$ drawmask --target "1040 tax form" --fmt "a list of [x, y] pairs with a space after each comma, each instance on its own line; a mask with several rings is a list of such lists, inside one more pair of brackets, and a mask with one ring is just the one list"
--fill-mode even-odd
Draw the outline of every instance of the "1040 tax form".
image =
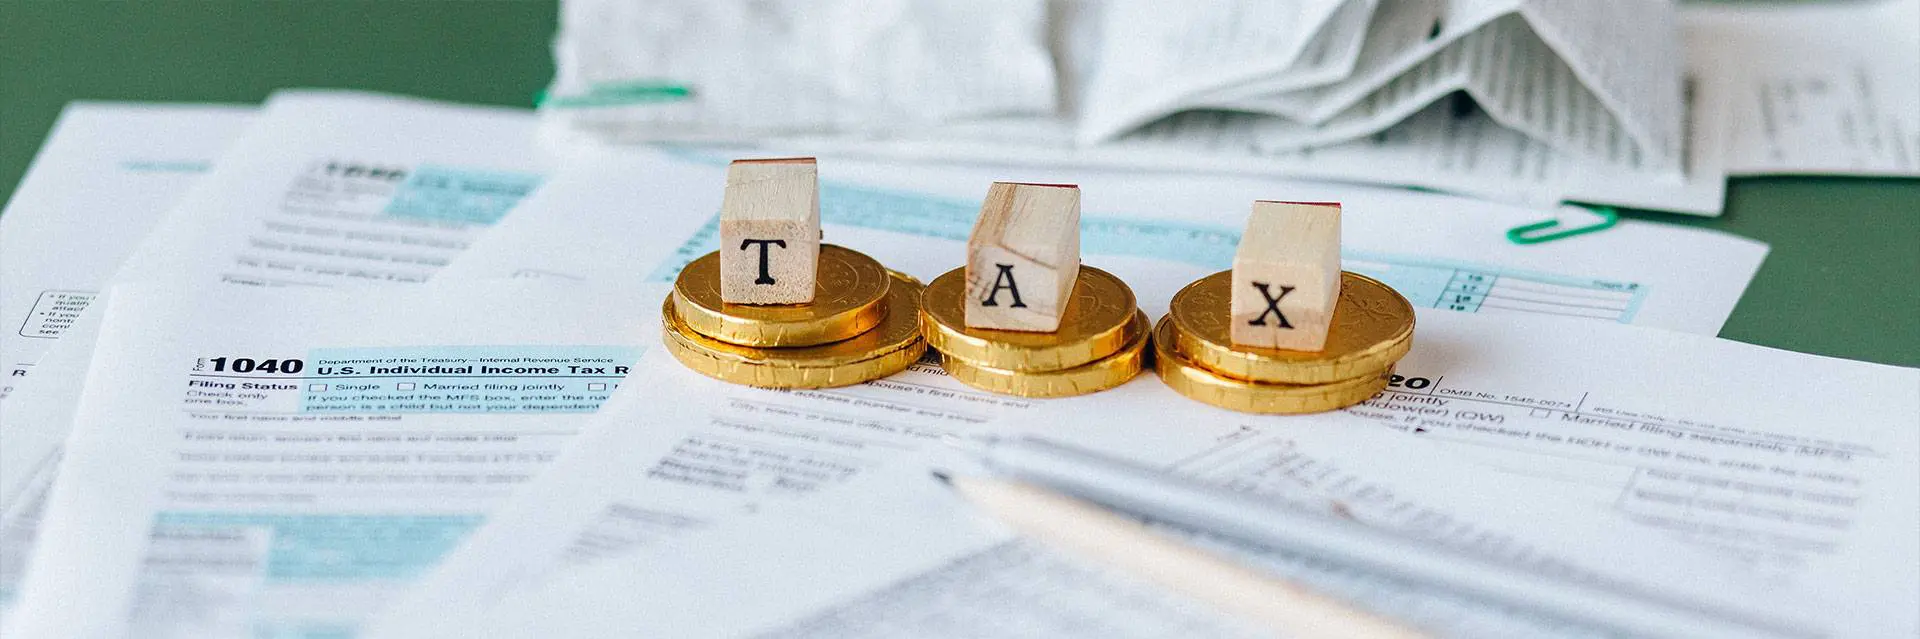
[[37, 552], [6, 630], [9, 637], [344, 635], [481, 523], [494, 504], [552, 459], [622, 380], [637, 357], [657, 339], [657, 288], [642, 295], [614, 295], [557, 283], [480, 282], [468, 287], [383, 288], [358, 291], [216, 287], [186, 299], [164, 284], [119, 286], [108, 298], [98, 349], [50, 497]]
[[[533, 150], [534, 122], [528, 113], [350, 93], [297, 91], [275, 94], [219, 163], [206, 172], [159, 221], [135, 219], [103, 221], [105, 227], [153, 229], [136, 247], [131, 237], [101, 243], [60, 285], [73, 287], [55, 309], [17, 311], [59, 315], [58, 331], [40, 331], [17, 363], [45, 351], [31, 367], [15, 367], [10, 373], [32, 371], [7, 398], [0, 439], [0, 606], [10, 599], [35, 535], [40, 499], [52, 477], [85, 378], [99, 319], [94, 292], [117, 282], [158, 281], [189, 286], [341, 286], [422, 282], [484, 232], [541, 181], [540, 165]], [[92, 117], [73, 120], [85, 156], [142, 158], [142, 177], [158, 152], [136, 143], [118, 152], [99, 137], [142, 137], [163, 140], [203, 130], [210, 141], [246, 122], [246, 113], [162, 110], [82, 111]], [[46, 240], [49, 247], [88, 245], [82, 225], [41, 228], [49, 212], [31, 200], [8, 213], [6, 263], [7, 300], [15, 299], [15, 282], [56, 284], [40, 270], [13, 268], [36, 258], [15, 255], [16, 240]], [[120, 215], [132, 218], [161, 205], [183, 186], [178, 174], [128, 180], [107, 191], [130, 207]], [[32, 186], [77, 180], [87, 161], [62, 159], [37, 165]], [[16, 313], [9, 300], [3, 311]]]

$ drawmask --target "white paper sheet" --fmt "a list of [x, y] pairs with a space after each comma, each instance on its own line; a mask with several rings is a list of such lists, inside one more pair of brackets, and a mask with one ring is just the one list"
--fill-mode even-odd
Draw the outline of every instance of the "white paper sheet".
[[1321, 29], [1313, 35], [1299, 59], [1282, 71], [1262, 76], [1205, 94], [1202, 99], [1209, 101], [1223, 101], [1327, 85], [1350, 78], [1366, 45], [1369, 29], [1382, 4], [1377, 0], [1346, 0], [1335, 12]]
[[[344, 92], [284, 92], [272, 98], [220, 165], [192, 188], [124, 262], [111, 281], [187, 282], [194, 292], [226, 284], [314, 286], [421, 282], [486, 229], [539, 182], [541, 163], [532, 145], [533, 119], [529, 113]], [[54, 474], [60, 445], [70, 430], [93, 347], [94, 312], [83, 312], [7, 401], [0, 430], [0, 596], [8, 599], [36, 535], [40, 500]]]
[[505, 596], [579, 566], [621, 556], [789, 501], [819, 502], [834, 499], [839, 485], [873, 470], [924, 457], [947, 434], [971, 434], [1032, 409], [1036, 401], [973, 390], [948, 379], [937, 365], [921, 364], [886, 379], [850, 387], [802, 391], [767, 390], [731, 385], [689, 372], [658, 348], [642, 359], [627, 384], [566, 456], [566, 471], [543, 478], [514, 497], [509, 510], [499, 513], [503, 526], [487, 527], [383, 617], [374, 635], [418, 637], [443, 618], [477, 616]]
[[[1094, 396], [1038, 403], [1011, 425], [1245, 488], [1292, 496], [1333, 496], [1360, 520], [1419, 529], [1438, 510], [1466, 529], [1440, 528], [1470, 539], [1488, 529], [1516, 535], [1484, 546], [1538, 559], [1543, 556], [1659, 584], [1661, 592], [1796, 620], [1830, 637], [1906, 636], [1920, 629], [1914, 571], [1920, 560], [1920, 485], [1910, 480], [1920, 472], [1920, 371], [1814, 357], [1683, 334], [1545, 318], [1497, 318], [1423, 311], [1415, 346], [1390, 391], [1344, 414], [1264, 418], [1216, 410], [1182, 399], [1150, 377]], [[1074, 600], [1065, 595], [1023, 601], [994, 585], [1063, 574], [1038, 560], [1009, 561], [1003, 530], [970, 526], [902, 489], [849, 483], [850, 497], [813, 504], [797, 524], [791, 508], [632, 555], [602, 559], [495, 602], [484, 615], [435, 617], [446, 637], [481, 627], [498, 636], [614, 636], [624, 632], [834, 635], [891, 617], [909, 634], [966, 636], [996, 619], [1042, 624], [1075, 614], [1073, 605], [1053, 611], [1034, 602]], [[1584, 636], [1592, 631], [1359, 574], [1311, 558], [1280, 555], [1252, 561], [1456, 636]], [[619, 457], [602, 451], [564, 460], [546, 480], [580, 472], [613, 486], [637, 467], [577, 459]], [[958, 596], [990, 608], [947, 612]], [[534, 518], [516, 528], [529, 539], [551, 534], [537, 531]], [[1404, 447], [1438, 441], [1445, 452]], [[416, 617], [407, 628], [436, 627]], [[1003, 564], [983, 574], [979, 562]]]
[[[462, 107], [364, 94], [292, 91], [271, 99], [250, 130], [231, 149], [228, 163], [203, 177], [154, 228], [113, 276], [113, 283], [154, 280], [210, 286], [222, 283], [311, 286], [422, 281], [489, 227], [539, 181], [538, 164], [531, 149], [532, 120], [528, 114], [499, 109]], [[0, 466], [0, 510], [10, 510], [23, 492], [23, 473], [54, 452], [12, 443], [16, 434], [29, 430], [55, 442], [64, 436], [82, 378], [66, 377], [28, 383], [8, 401], [4, 453], [9, 460], [30, 459]], [[82, 375], [91, 352], [90, 313], [83, 313], [44, 360], [43, 366]]]
[[[1688, 112], [1705, 126], [1689, 124], [1682, 176], [1653, 176], [1557, 153], [1551, 147], [1500, 125], [1484, 113], [1444, 100], [1432, 103], [1400, 123], [1365, 139], [1309, 149], [1267, 151], [1259, 149], [1247, 122], [1261, 116], [1213, 111], [1189, 112], [1161, 120], [1114, 143], [1085, 149], [1068, 148], [1071, 130], [1060, 123], [1026, 118], [980, 121], [949, 125], [926, 135], [875, 140], [837, 136], [795, 136], [764, 142], [766, 148], [798, 148], [891, 160], [992, 163], [1052, 168], [1129, 169], [1256, 176], [1266, 178], [1320, 179], [1421, 188], [1534, 206], [1576, 202], [1713, 216], [1723, 213], [1726, 175], [1720, 121]], [[563, 114], [547, 116], [546, 136], [560, 145], [628, 147], [650, 141], [643, 137], [623, 137], [617, 129]]]
[[51, 496], [37, 553], [6, 631], [9, 637], [224, 637], [344, 635], [481, 522], [492, 506], [551, 459], [620, 382], [632, 361], [657, 339], [657, 287], [637, 296], [553, 283], [474, 282], [470, 285], [344, 291], [210, 287], [188, 298], [162, 282], [116, 287], [108, 299], [91, 372]]
[[1465, 92], [1495, 121], [1553, 149], [1598, 163], [1657, 176], [1678, 177], [1682, 165], [1683, 115], [1677, 30], [1671, 2], [1637, 0], [1607, 3], [1537, 2], [1405, 2], [1377, 14], [1374, 35], [1383, 41], [1366, 67], [1349, 80], [1289, 95], [1261, 96], [1210, 105], [1272, 116], [1247, 122], [1260, 148], [1271, 151], [1342, 142], [1377, 133], [1455, 92]]
[[618, 123], [655, 139], [736, 141], [760, 136], [824, 131], [871, 133], [914, 128], [950, 119], [1013, 114], [1051, 114], [1056, 102], [1053, 64], [1046, 47], [1047, 3], [1037, 0], [958, 1], [954, 0], [779, 0], [749, 4], [680, 0], [641, 3], [574, 0], [561, 3], [560, 30], [555, 39], [556, 74], [543, 107], [576, 115], [587, 122]]
[[1186, 3], [1108, 2], [1100, 17], [1099, 54], [1084, 92], [1076, 142], [1090, 145], [1110, 139], [1187, 106], [1191, 97], [1230, 88], [1257, 78], [1267, 78], [1291, 70], [1323, 30], [1338, 26], [1336, 16], [1354, 21], [1346, 5], [1363, 5], [1357, 0], [1295, 0], [1284, 2], [1247, 3], [1236, 0], [1212, 0]]
[[[1412, 351], [1397, 367], [1389, 390], [1348, 412], [1431, 441], [1578, 508], [1600, 513], [1742, 560], [1744, 581], [1791, 594], [1785, 608], [1806, 611], [1832, 636], [1873, 637], [1920, 632], [1920, 539], [1910, 533], [1920, 526], [1920, 409], [1920, 370], [1798, 354], [1704, 337], [1556, 318], [1466, 316], [1422, 310]], [[1047, 405], [1040, 411], [1072, 432], [1098, 433], [1112, 426], [1105, 420], [1072, 417], [1072, 405]], [[1211, 409], [1187, 408], [1249, 424], [1286, 423], [1286, 418], [1249, 418]], [[1534, 517], [1532, 503], [1510, 502], [1507, 518]], [[1134, 440], [1125, 454], [1155, 455], [1156, 443]], [[1119, 414], [1150, 415], [1150, 408], [1136, 407]], [[1435, 477], [1416, 467], [1414, 477]]]
[[255, 128], [232, 147], [227, 158], [246, 165], [210, 173], [138, 249], [121, 274], [123, 281], [181, 276], [268, 286], [415, 283], [424, 281], [541, 184], [543, 167], [550, 161], [532, 147], [534, 122], [525, 110], [467, 106], [351, 92], [297, 91], [278, 93], [265, 104]]
[[1749, 562], [1754, 578], [1797, 593], [1798, 604], [1817, 611], [1835, 636], [1898, 636], [1920, 632], [1920, 536], [1920, 428], [1920, 370], [1813, 356], [1682, 334], [1534, 318], [1482, 323], [1455, 315], [1422, 313], [1414, 351], [1395, 368], [1399, 379], [1382, 395], [1349, 410], [1425, 439], [1441, 441], [1518, 481], [1550, 485], [1562, 497]]
[[160, 218], [213, 163], [250, 120], [252, 107], [234, 106], [74, 102], [63, 110], [0, 218], [0, 338], [0, 376], [0, 399], [4, 398], [73, 321]]
[[[922, 112], [864, 123], [860, 131], [773, 133], [744, 120], [718, 136], [736, 142], [902, 158], [1065, 166], [1223, 172], [1346, 180], [1428, 188], [1539, 206], [1569, 201], [1716, 215], [1723, 209], [1725, 175], [1718, 112], [1690, 127], [1681, 69], [1678, 28], [1669, 3], [1658, 0], [1600, 3], [1535, 0], [1407, 0], [1372, 9], [1357, 2], [1211, 3], [1168, 14], [1138, 1], [1081, 0], [1054, 4], [1048, 20], [1059, 112], [999, 108], [951, 118], [954, 104], [927, 105]], [[573, 142], [628, 144], [675, 140], [715, 131], [656, 125], [675, 110], [711, 108], [615, 92], [602, 99], [552, 103], [543, 112], [552, 137]], [[704, 50], [711, 42], [688, 42], [688, 29], [664, 34], [609, 18], [591, 29], [562, 28], [557, 47], [558, 86], [575, 86], [567, 78], [593, 73], [633, 76], [621, 61], [657, 59], [661, 50]], [[927, 39], [952, 69], [923, 74], [941, 81], [974, 79], [985, 64], [1014, 66], [1033, 55], [1033, 38], [987, 46], [955, 46], [956, 40]], [[1290, 75], [1269, 70], [1293, 66], [1322, 36], [1338, 53], [1319, 63], [1345, 79], [1308, 74], [1315, 86], [1262, 95], [1256, 91], [1287, 84]], [[995, 21], [949, 27], [978, 39], [1002, 38], [1008, 31], [997, 6], [980, 10]], [[1372, 17], [1365, 38], [1380, 45], [1342, 50], [1335, 43], [1360, 41], [1354, 13]], [[1028, 73], [1012, 70], [999, 73], [1010, 95], [1025, 95]], [[871, 20], [848, 20], [834, 27], [859, 43]], [[798, 32], [816, 25], [775, 12], [765, 17]], [[566, 5], [586, 15], [618, 2], [574, 0]], [[785, 106], [786, 100], [743, 100], [734, 110]], [[932, 47], [900, 56], [903, 69], [919, 66]], [[981, 101], [980, 97], [935, 88], [927, 95]], [[771, 47], [749, 44], [732, 48], [763, 58]], [[790, 78], [762, 83], [781, 93]], [[1446, 98], [1457, 89], [1472, 94], [1472, 100]], [[629, 52], [633, 42], [666, 43]], [[881, 9], [883, 16], [927, 20]]]
[[[1697, 336], [1553, 318], [1472, 316], [1421, 311], [1413, 350], [1398, 366], [1388, 391], [1348, 411], [1428, 441], [1434, 441], [1566, 506], [1608, 517], [1742, 561], [1741, 581], [1784, 594], [1781, 610], [1802, 611], [1834, 637], [1904, 636], [1920, 630], [1920, 537], [1920, 482], [1920, 370], [1805, 355]], [[1092, 439], [1113, 428], [1111, 418], [1093, 417], [1097, 395], [1084, 406], [1049, 404], [1035, 412], [1088, 440], [1125, 444], [1114, 451], [1145, 459], [1158, 454], [1164, 443], [1149, 439]], [[1247, 417], [1185, 404], [1181, 407], [1122, 405], [1113, 414], [1168, 421], [1184, 413], [1184, 430], [1219, 419], [1216, 431], [1202, 427], [1190, 437], [1229, 433], [1237, 425], [1285, 424], [1288, 419]], [[1530, 501], [1511, 501], [1501, 518], [1479, 521], [1495, 527], [1542, 515]], [[1410, 478], [1434, 481], [1440, 474], [1410, 466]], [[1687, 568], [1666, 578], [1683, 583]], [[1133, 399], [1116, 395], [1107, 404]]]
[[[1144, 307], [1155, 316], [1186, 281], [1226, 264], [1238, 232], [1199, 221], [1239, 219], [1239, 210], [1277, 187], [1292, 198], [1346, 200], [1347, 246], [1408, 248], [1405, 256], [1381, 250], [1364, 262], [1349, 256], [1349, 268], [1370, 270], [1407, 291], [1424, 285], [1456, 297], [1432, 300], [1482, 313], [1533, 313], [1552, 310], [1547, 280], [1503, 281], [1451, 271], [1430, 282], [1420, 275], [1446, 263], [1446, 255], [1498, 256], [1512, 265], [1600, 263], [1626, 249], [1620, 244], [1590, 247], [1596, 253], [1564, 245], [1550, 256], [1503, 244], [1498, 231], [1531, 212], [1434, 195], [1363, 188], [1097, 173], [1022, 178], [1078, 182], [1082, 186], [1087, 262], [1113, 269], [1134, 285]], [[710, 165], [704, 178], [691, 176], [702, 168], [655, 155], [595, 159], [559, 176], [502, 227], [442, 274], [449, 281], [468, 277], [541, 277], [618, 283], [667, 282], [680, 264], [708, 250], [711, 229], [668, 263], [655, 262], [627, 251], [623, 242], [637, 242], [643, 257], [656, 240], [656, 225], [628, 215], [618, 205], [629, 193], [660, 193], [648, 208], [677, 214], [664, 216], [669, 225], [709, 215], [718, 208], [723, 171]], [[488, 529], [387, 619], [436, 620], [433, 611], [486, 609], [503, 592], [541, 578], [559, 566], [617, 553], [632, 545], [651, 543], [715, 516], [696, 497], [654, 505], [632, 503], [659, 496], [649, 477], [643, 488], [588, 473], [541, 484], [501, 520], [518, 523]], [[822, 210], [827, 242], [843, 243], [876, 256], [885, 264], [927, 279], [960, 262], [968, 225], [977, 206], [972, 192], [993, 178], [992, 170], [950, 168], [912, 170], [826, 159], [823, 164]], [[582, 448], [602, 451], [639, 451], [633, 457], [603, 457], [592, 463], [602, 472], [613, 467], [660, 467], [671, 455], [611, 437]], [[681, 402], [655, 402], [652, 423], [673, 425], [721, 419], [705, 412], [685, 417]], [[943, 389], [928, 396], [938, 406], [957, 398], [974, 403], [992, 397], [945, 384]], [[1658, 243], [1690, 239], [1641, 225], [1625, 242]], [[942, 388], [934, 369], [919, 368], [900, 377], [915, 386]], [[701, 397], [682, 388], [703, 381], [670, 379], [641, 385], [669, 385], [660, 397]], [[1723, 245], [1724, 256], [1758, 255], [1760, 248], [1739, 240]], [[1598, 305], [1591, 294], [1562, 302], [1591, 311]], [[725, 397], [762, 392], [708, 383]], [[880, 405], [872, 396], [897, 387], [863, 391], [861, 405]], [[1477, 230], [1439, 220], [1487, 220]], [[674, 182], [674, 189], [649, 189], [655, 178]], [[1674, 305], [1671, 320], [1699, 311]], [[1703, 293], [1713, 286], [1699, 281], [1691, 285]]]
[[1857, 175], [1920, 176], [1920, 26], [1920, 1], [1886, 0], [1866, 2], [1781, 5], [1690, 4], [1681, 11], [1691, 71], [1708, 95], [1719, 116], [1731, 122], [1727, 171], [1737, 175], [1795, 173]]
[[[482, 632], [496, 636], [730, 636], [785, 628], [779, 635], [975, 636], [1024, 629], [1027, 636], [1104, 636], [1100, 628], [1140, 625], [1130, 636], [1153, 636], [1194, 623], [1187, 608], [1163, 594], [1141, 597], [1127, 579], [1095, 578], [1044, 551], [1005, 547], [1006, 532], [956, 517], [951, 501], [927, 508], [903, 475], [882, 483], [853, 481], [806, 504], [828, 531], [763, 514], [750, 521], [715, 522], [711, 531], [622, 555], [569, 556], [564, 570], [525, 571], [504, 582], [461, 580], [443, 572], [383, 620], [385, 636], [450, 637]], [[1198, 411], [1148, 375], [1120, 389], [1085, 398], [1034, 401], [1030, 410], [1003, 414], [999, 424], [1108, 450], [1289, 501], [1318, 503], [1361, 521], [1564, 576], [1693, 595], [1759, 590], [1722, 580], [1732, 569], [1724, 562], [1651, 535], [1634, 534], [1604, 512], [1552, 500], [1552, 494], [1478, 469], [1461, 459], [1339, 413], [1262, 422]], [[659, 470], [621, 451], [659, 449], [670, 433], [626, 429], [620, 442], [577, 448], [483, 532], [446, 565], [484, 567], [488, 560], [522, 563], [525, 548], [544, 548], [558, 537], [580, 545], [594, 538], [571, 531], [602, 521], [585, 504], [658, 499], [645, 483]], [[1551, 630], [1567, 624], [1374, 577], [1296, 556], [1255, 553], [1258, 562], [1430, 627], [1458, 634]], [[661, 398], [689, 396], [684, 388], [633, 382], [630, 391]], [[508, 584], [489, 600], [476, 601], [455, 583]], [[798, 431], [808, 418], [768, 414], [769, 424]], [[639, 364], [638, 376], [672, 361], [651, 357]], [[1528, 504], [1524, 518], [1510, 515], [1515, 503]], [[612, 419], [628, 406], [610, 407], [601, 418]], [[912, 467], [925, 459], [910, 456], [897, 462]]]
[[1453, 42], [1519, 6], [1510, 0], [1496, 2], [1431, 0], [1403, 0], [1384, 3], [1368, 22], [1362, 44], [1349, 74], [1339, 82], [1285, 91], [1251, 93], [1214, 102], [1213, 106], [1270, 114], [1304, 122], [1324, 122], [1345, 111]]
[[[1165, 174], [876, 163], [829, 157], [821, 159], [821, 210], [826, 241], [854, 248], [925, 281], [964, 262], [964, 243], [987, 185], [996, 179], [1080, 184], [1082, 192], [1082, 244], [1087, 263], [1115, 272], [1128, 282], [1149, 314], [1161, 313], [1174, 292], [1200, 275], [1227, 268], [1251, 202], [1256, 199], [1342, 201], [1345, 268], [1383, 279], [1419, 306], [1483, 313], [1544, 313], [1705, 333], [1717, 332], [1765, 254], [1765, 245], [1723, 234], [1628, 220], [1605, 232], [1546, 244], [1519, 247], [1504, 240], [1505, 229], [1546, 218], [1555, 212], [1447, 196], [1368, 187]], [[446, 277], [507, 277], [534, 273], [623, 282], [670, 281], [680, 265], [716, 248], [712, 223], [680, 248], [672, 263], [656, 262], [647, 246], [670, 234], [665, 227], [717, 215], [725, 178], [719, 161], [692, 156], [670, 159], [652, 154], [603, 157], [582, 163], [505, 222], [498, 234], [448, 268]], [[660, 217], [630, 214], [618, 204], [629, 193], [652, 193], [632, 210], [660, 211]], [[704, 179], [685, 164], [709, 162]], [[1574, 225], [1580, 214], [1563, 212]]]
[[[586, 157], [565, 164], [540, 190], [525, 200], [506, 221], [436, 276], [448, 280], [491, 278], [553, 278], [576, 281], [597, 280], [638, 283], [647, 279], [646, 275], [629, 276], [628, 268], [647, 269], [647, 275], [671, 261], [668, 257], [683, 255], [690, 240], [715, 230], [707, 227], [717, 218], [725, 182], [724, 169], [651, 151], [637, 151], [617, 157]], [[623, 277], [603, 277], [612, 265], [620, 265], [610, 273]], [[677, 269], [685, 260], [670, 264]]]
[[[0, 219], [0, 327], [1, 372], [0, 400], [4, 400], [61, 336], [80, 324], [84, 311], [128, 256], [170, 208], [203, 175], [253, 118], [253, 107], [209, 105], [74, 102], [66, 106]], [[15, 597], [57, 458], [50, 455], [65, 437], [65, 425], [49, 430], [35, 418], [50, 397], [0, 404], [0, 547], [0, 611], [5, 611]], [[85, 371], [83, 359], [55, 365], [48, 375], [73, 389], [63, 395], [70, 402]], [[98, 318], [88, 314], [88, 326]]]
[[[645, 420], [656, 428], [597, 428], [548, 477], [512, 503], [525, 511], [498, 517], [515, 525], [488, 528], [455, 558], [500, 557], [501, 543], [513, 546], [514, 580], [498, 582], [495, 571], [476, 574], [484, 579], [454, 588], [461, 573], [488, 568], [484, 563], [450, 564], [381, 619], [369, 637], [432, 637], [513, 632], [495, 624], [488, 612], [536, 591], [539, 584], [595, 565], [653, 553], [648, 549], [687, 547], [683, 542], [711, 535], [735, 543], [746, 522], [766, 521], [757, 528], [797, 542], [790, 549], [820, 544], [813, 531], [789, 521], [793, 511], [822, 515], [844, 525], [855, 543], [874, 541], [869, 558], [855, 563], [813, 547], [778, 561], [786, 570], [749, 582], [738, 582], [735, 561], [756, 561], [767, 546], [735, 546], [740, 552], [698, 573], [668, 564], [662, 574], [686, 587], [677, 596], [719, 595], [713, 587], [726, 580], [741, 590], [720, 597], [737, 605], [736, 613], [719, 619], [703, 613], [659, 615], [641, 626], [620, 614], [607, 618], [602, 631], [638, 636], [729, 636], [767, 616], [767, 607], [784, 608], [785, 602], [758, 596], [761, 587], [809, 582], [797, 595], [834, 593], [846, 582], [863, 583], [899, 563], [925, 568], [921, 554], [934, 547], [969, 546], [977, 540], [952, 528], [1005, 538], [1006, 532], [955, 507], [944, 488], [933, 489], [924, 462], [942, 432], [967, 432], [928, 418], [913, 450], [894, 446], [858, 446], [885, 437], [871, 429], [839, 441], [802, 442], [796, 436], [826, 404], [787, 415], [764, 414], [756, 421], [787, 432], [788, 443], [863, 461], [858, 474], [838, 475], [832, 490], [779, 501], [763, 498], [766, 517], [726, 508], [698, 517], [699, 530], [665, 528], [664, 521], [689, 521], [654, 509], [668, 507], [685, 511], [710, 498], [730, 507], [742, 498], [723, 488], [693, 486], [662, 492], [656, 476], [665, 463], [635, 465], [672, 445], [685, 460], [699, 462], [690, 454], [712, 446], [689, 447], [672, 423], [654, 419], [659, 398], [690, 392], [740, 393], [685, 375], [669, 358], [643, 360], [628, 389], [612, 400], [600, 417], [608, 425]], [[1101, 619], [1081, 619], [1124, 636], [1142, 636], [1152, 628], [1214, 637], [1235, 626], [1204, 607], [1170, 597], [1153, 588], [1111, 579], [1104, 582], [1132, 596], [1133, 609], [1104, 611]], [[911, 533], [882, 540], [878, 527], [861, 525], [877, 512], [928, 517], [883, 517], [887, 523], [900, 525], [884, 534]], [[909, 630], [879, 620], [867, 630], [884, 634], [913, 634]], [[891, 404], [886, 388], [863, 388], [854, 392]], [[534, 559], [562, 547], [564, 559]], [[906, 375], [917, 380], [937, 378], [918, 372]], [[1039, 591], [1055, 584], [1036, 582], [1028, 585]], [[1084, 597], [1085, 603], [1102, 604], [1100, 597]], [[666, 408], [671, 418], [687, 411]], [[787, 397], [789, 407], [806, 399]], [[826, 558], [839, 568], [812, 561]]]

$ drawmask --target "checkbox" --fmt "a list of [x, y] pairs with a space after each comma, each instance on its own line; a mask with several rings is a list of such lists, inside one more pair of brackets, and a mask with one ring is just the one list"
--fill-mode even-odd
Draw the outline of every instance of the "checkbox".
[[606, 383], [588, 383], [588, 390], [593, 391], [604, 391], [608, 388]]
[[328, 385], [323, 383], [315, 383], [309, 385], [308, 390], [311, 392], [322, 392], [328, 390]]
[[416, 388], [416, 384], [411, 382], [400, 382], [395, 385], [396, 390], [413, 390]]
[[1536, 418], [1543, 418], [1550, 417], [1552, 413], [1551, 409], [1539, 408], [1535, 408], [1530, 411], [1530, 416]]

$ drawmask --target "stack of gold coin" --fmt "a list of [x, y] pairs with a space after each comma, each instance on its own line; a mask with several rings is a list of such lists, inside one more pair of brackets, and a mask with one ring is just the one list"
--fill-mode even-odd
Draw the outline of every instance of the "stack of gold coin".
[[1319, 351], [1295, 351], [1234, 345], [1229, 338], [1231, 270], [1201, 278], [1178, 292], [1171, 302], [1169, 314], [1155, 326], [1156, 371], [1171, 388], [1190, 398], [1227, 409], [1257, 413], [1308, 413], [1332, 410], [1363, 402], [1387, 387], [1394, 365], [1409, 351], [1414, 325], [1413, 308], [1405, 298], [1381, 282], [1359, 274], [1343, 272], [1340, 293], [1324, 347]]
[[802, 305], [748, 305], [723, 303], [720, 291], [720, 265], [717, 251], [692, 261], [682, 270], [661, 310], [665, 346], [687, 367], [714, 378], [747, 385], [782, 388], [815, 388], [850, 385], [897, 373], [919, 359], [927, 348], [917, 329], [921, 284], [911, 277], [887, 269], [863, 253], [824, 243], [820, 248], [814, 301]]
[[1121, 279], [1097, 268], [1082, 266], [1056, 332], [1032, 332], [970, 328], [965, 325], [964, 306], [966, 287], [964, 267], [945, 273], [932, 281], [921, 296], [920, 328], [929, 346], [941, 354], [943, 367], [954, 379], [974, 387], [995, 392], [1028, 397], [1059, 397], [1090, 393], [1120, 385], [1138, 375], [1143, 370], [1151, 323], [1139, 309], [1131, 289]]

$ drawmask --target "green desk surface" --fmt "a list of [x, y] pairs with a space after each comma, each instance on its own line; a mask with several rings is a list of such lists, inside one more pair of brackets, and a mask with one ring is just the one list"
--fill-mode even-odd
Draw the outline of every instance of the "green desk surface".
[[[0, 0], [0, 200], [9, 195], [62, 106], [72, 100], [257, 102], [280, 87], [341, 87], [394, 92], [457, 101], [525, 106], [553, 73], [548, 46], [557, 21], [553, 2], [440, 2], [421, 0], [303, 1], [258, 0], [129, 2], [85, 0]], [[1732, 181], [1726, 215], [1715, 220], [1635, 211], [1630, 217], [1721, 230], [1768, 242], [1773, 250], [1721, 333], [1723, 337], [1796, 351], [1920, 367], [1920, 180], [1769, 178]], [[1772, 374], [1760, 371], [1728, 371], [1730, 375]]]

